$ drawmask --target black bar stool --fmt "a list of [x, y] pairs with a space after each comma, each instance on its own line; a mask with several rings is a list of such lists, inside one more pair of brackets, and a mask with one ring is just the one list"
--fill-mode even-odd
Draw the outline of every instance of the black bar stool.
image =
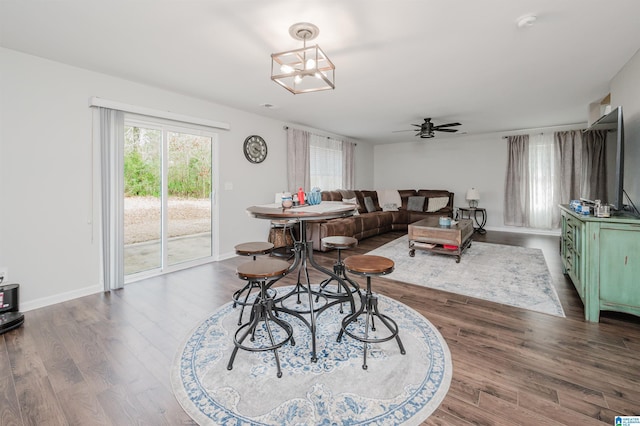
[[[237, 255], [244, 256], [252, 256], [255, 262], [257, 255], [266, 255], [271, 253], [274, 247], [274, 244], [267, 242], [247, 242], [235, 246], [235, 251]], [[238, 305], [242, 305], [238, 321], [238, 325], [241, 325], [245, 306], [252, 304], [248, 300], [251, 293], [254, 288], [260, 288], [256, 285], [254, 285], [250, 280], [243, 288], [234, 292], [232, 297], [234, 309]], [[244, 296], [243, 300], [239, 300]]]
[[[371, 276], [384, 275], [393, 272], [395, 264], [392, 260], [381, 256], [365, 255], [356, 255], [345, 258], [344, 264], [348, 272], [366, 277], [367, 281], [366, 293], [361, 295], [361, 306], [357, 312], [347, 315], [342, 321], [341, 330], [336, 341], [341, 341], [343, 333], [359, 341], [364, 343], [363, 369], [367, 370], [367, 349], [368, 343], [381, 343], [395, 338], [400, 349], [400, 353], [404, 355], [406, 352], [399, 336], [397, 323], [389, 317], [379, 312], [377, 295], [373, 294], [371, 288]], [[369, 330], [376, 332], [375, 317], [379, 318], [390, 333], [377, 337], [369, 337]], [[356, 323], [361, 315], [365, 315], [365, 322], [363, 327], [354, 326], [349, 328], [350, 325]]]
[[[333, 236], [322, 238], [321, 243], [323, 248], [337, 250], [337, 260], [333, 266], [333, 273], [347, 282], [352, 286], [351, 292], [354, 294], [358, 292], [360, 288], [358, 284], [346, 275], [344, 264], [341, 257], [341, 251], [353, 248], [357, 246], [358, 242], [356, 238], [344, 236]], [[320, 285], [319, 293], [325, 295], [330, 298], [333, 297], [342, 297], [342, 289], [340, 285], [336, 283], [335, 289], [327, 288], [330, 283], [335, 280], [332, 276], [322, 282]], [[343, 313], [342, 304], [340, 306], [340, 313]], [[318, 296], [315, 301], [318, 302]]]
[[[244, 263], [236, 268], [238, 277], [249, 282], [253, 286], [259, 287], [260, 291], [253, 303], [250, 321], [238, 328], [234, 335], [234, 347], [227, 367], [230, 371], [233, 367], [233, 363], [239, 349], [253, 352], [274, 351], [277, 368], [277, 377], [282, 377], [282, 373], [277, 349], [290, 341], [292, 345], [295, 345], [292, 326], [276, 316], [279, 309], [275, 306], [273, 297], [269, 294], [270, 286], [286, 274], [290, 266], [288, 262], [279, 259], [267, 258]], [[249, 344], [244, 344], [245, 339], [250, 335]], [[280, 335], [277, 341], [273, 334]]]

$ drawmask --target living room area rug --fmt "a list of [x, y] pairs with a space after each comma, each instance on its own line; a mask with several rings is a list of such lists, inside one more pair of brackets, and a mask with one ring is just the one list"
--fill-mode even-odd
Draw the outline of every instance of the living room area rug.
[[415, 257], [409, 257], [408, 236], [405, 235], [366, 254], [388, 257], [395, 262], [395, 270], [390, 274], [381, 277], [481, 299], [561, 317], [565, 316], [542, 252], [538, 249], [479, 242], [474, 241], [462, 255], [460, 263], [456, 263], [455, 257], [420, 250], [416, 250]]
[[[378, 303], [381, 311], [396, 321], [407, 354], [402, 355], [395, 340], [371, 344], [367, 358], [368, 370], [363, 369], [363, 344], [345, 335], [340, 343], [336, 341], [342, 319], [349, 311], [346, 304], [342, 314], [336, 304], [318, 315], [317, 344], [318, 362], [311, 363], [311, 342], [309, 328], [294, 316], [279, 312], [278, 317], [292, 324], [295, 341], [294, 347], [289, 343], [278, 349], [283, 375], [277, 378], [274, 352], [251, 352], [239, 350], [231, 371], [226, 368], [233, 346], [233, 337], [237, 328], [239, 309], [229, 303], [214, 312], [192, 331], [181, 346], [172, 364], [171, 381], [175, 397], [187, 413], [200, 425], [318, 425], [322, 424], [377, 425], [388, 424], [418, 425], [434, 412], [446, 395], [452, 378], [452, 363], [449, 349], [440, 333], [426, 318], [406, 305], [379, 294]], [[286, 294], [292, 287], [277, 287], [279, 293]], [[262, 333], [257, 333], [256, 340], [262, 339]]]

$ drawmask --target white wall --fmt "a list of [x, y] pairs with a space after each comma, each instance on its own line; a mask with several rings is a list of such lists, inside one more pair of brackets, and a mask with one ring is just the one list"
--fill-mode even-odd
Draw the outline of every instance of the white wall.
[[476, 187], [480, 192], [479, 207], [484, 207], [487, 211], [487, 227], [495, 229], [503, 226], [504, 183], [507, 160], [506, 140], [497, 134], [476, 136], [460, 136], [448, 138], [420, 139], [408, 143], [379, 145], [374, 147], [375, 189], [391, 188], [402, 189], [444, 189], [455, 193], [454, 200], [455, 206], [468, 206], [465, 196], [467, 188]]
[[[273, 194], [286, 186], [286, 135], [281, 122], [152, 87], [73, 67], [6, 49], [0, 48], [0, 265], [8, 268], [10, 280], [21, 284], [21, 309], [27, 310], [101, 290], [98, 193], [92, 189], [97, 185], [92, 142], [92, 112], [87, 103], [91, 96], [154, 109], [229, 123], [232, 130], [218, 132], [220, 166], [218, 187], [220, 257], [232, 253], [235, 243], [267, 238], [268, 222], [248, 217], [245, 210], [248, 205], [273, 202]], [[262, 135], [268, 143], [268, 157], [262, 164], [248, 164], [242, 150], [243, 140], [250, 134]], [[360, 142], [356, 151], [358, 168], [372, 157], [372, 148]], [[372, 181], [373, 171], [357, 171], [358, 184], [368, 185]], [[232, 186], [233, 190], [224, 190], [226, 182]]]
[[624, 187], [635, 205], [640, 209], [640, 49], [611, 81], [611, 107], [622, 106], [625, 129], [625, 166]]

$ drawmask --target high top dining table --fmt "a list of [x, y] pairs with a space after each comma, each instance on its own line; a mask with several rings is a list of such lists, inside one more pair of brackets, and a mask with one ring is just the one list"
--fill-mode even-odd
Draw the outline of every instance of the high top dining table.
[[[313, 242], [307, 240], [307, 222], [335, 218], [353, 216], [357, 207], [353, 204], [338, 202], [324, 201], [319, 204], [285, 209], [278, 204], [258, 205], [247, 208], [247, 212], [250, 216], [261, 219], [276, 220], [296, 220], [300, 222], [300, 231], [299, 240], [294, 243], [295, 260], [291, 265], [287, 274], [298, 271], [298, 282], [292, 291], [283, 296], [278, 297], [277, 301], [283, 304], [283, 309], [301, 319], [310, 328], [312, 345], [312, 362], [317, 362], [316, 345], [316, 319], [322, 312], [335, 304], [349, 302], [353, 313], [355, 309], [355, 304], [352, 294], [343, 278], [337, 275], [333, 271], [323, 267], [315, 262], [313, 256]], [[332, 296], [330, 302], [327, 296], [318, 291], [313, 290], [308, 271], [309, 266], [334, 279], [345, 291], [337, 297]], [[304, 311], [295, 310], [284, 307], [283, 301], [290, 297], [298, 297], [305, 292], [308, 296], [308, 309]], [[316, 308], [314, 304], [314, 298], [323, 297], [326, 303]], [[309, 319], [304, 318], [300, 313], [309, 314]], [[300, 281], [302, 275], [306, 278], [305, 284]]]

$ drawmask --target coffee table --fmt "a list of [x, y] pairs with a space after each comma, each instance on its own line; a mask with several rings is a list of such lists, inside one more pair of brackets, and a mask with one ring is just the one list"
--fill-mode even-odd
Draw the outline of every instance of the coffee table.
[[[441, 254], [457, 256], [456, 263], [459, 263], [463, 252], [471, 245], [471, 237], [474, 231], [472, 219], [462, 219], [458, 220], [457, 224], [445, 227], [439, 225], [439, 217], [429, 217], [413, 223], [408, 226], [409, 249], [409, 255], [413, 258], [416, 249], [428, 251]], [[446, 248], [443, 246], [449, 246], [452, 248]]]

